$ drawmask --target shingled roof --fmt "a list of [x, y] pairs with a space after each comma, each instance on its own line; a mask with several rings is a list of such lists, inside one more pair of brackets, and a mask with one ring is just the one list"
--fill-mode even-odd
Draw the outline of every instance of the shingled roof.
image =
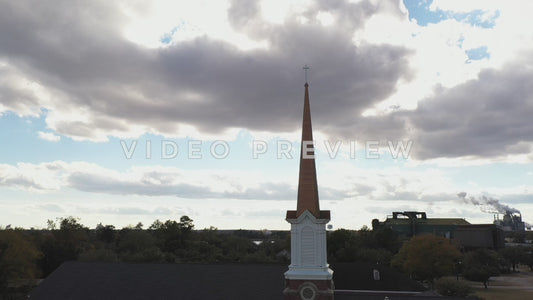
[[284, 280], [283, 273], [287, 270], [287, 266], [275, 265], [245, 264], [146, 264], [102, 263], [66, 262], [55, 271], [31, 292], [29, 299], [46, 300], [68, 299], [88, 300], [112, 299], [116, 300], [155, 299], [161, 300], [172, 299], [202, 300], [209, 299], [282, 299], [282, 293], [284, 286]]
[[[74, 300], [126, 299], [130, 300], [141, 299], [181, 299], [186, 300], [215, 299], [258, 299], [283, 299], [284, 279], [283, 275], [288, 266], [264, 264], [142, 264], [67, 262], [63, 264], [30, 293], [30, 299], [44, 300], [53, 299]], [[368, 263], [350, 263], [348, 264], [334, 264], [330, 267], [335, 268], [334, 279], [336, 288], [335, 299], [374, 299], [369, 297], [384, 295], [383, 290], [396, 291], [412, 291], [401, 296], [414, 295], [424, 290], [420, 284], [393, 270], [384, 266], [378, 268], [381, 273], [382, 281], [372, 280], [372, 270], [376, 267]], [[382, 290], [379, 292], [353, 292], [353, 290], [366, 290]], [[391, 295], [400, 296], [392, 291]]]

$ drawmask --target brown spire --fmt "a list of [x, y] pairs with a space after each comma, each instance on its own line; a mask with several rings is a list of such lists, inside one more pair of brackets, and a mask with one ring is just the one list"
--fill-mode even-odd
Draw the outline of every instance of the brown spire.
[[[303, 114], [302, 137], [300, 159], [299, 182], [298, 187], [297, 206], [296, 217], [298, 217], [307, 210], [316, 217], [320, 217], [318, 190], [314, 154], [314, 149], [312, 144], [308, 145], [306, 150], [304, 146], [304, 142], [312, 143], [313, 139], [309, 98], [308, 85], [306, 81], [305, 87], [304, 108]], [[306, 151], [307, 156], [311, 156], [314, 158], [304, 158], [304, 151]]]

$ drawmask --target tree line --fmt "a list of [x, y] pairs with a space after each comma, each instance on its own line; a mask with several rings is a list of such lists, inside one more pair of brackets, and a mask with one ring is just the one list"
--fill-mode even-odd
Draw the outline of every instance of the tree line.
[[0, 300], [9, 291], [8, 286], [25, 280], [30, 286], [33, 279], [46, 277], [65, 261], [109, 262], [144, 263], [288, 263], [290, 258], [285, 250], [290, 248], [289, 232], [277, 231], [259, 231], [237, 230], [231, 232], [221, 231], [214, 227], [194, 231], [193, 219], [183, 215], [179, 220], [155, 221], [145, 229], [143, 223], [118, 229], [111, 225], [99, 225], [93, 230], [81, 224], [78, 218], [72, 217], [58, 218], [57, 221], [47, 220], [47, 229], [39, 230], [27, 230], [20, 228], [0, 230]]
[[[48, 219], [46, 230], [27, 230], [20, 228], [0, 230], [0, 295], [5, 295], [10, 284], [46, 277], [65, 261], [145, 263], [271, 263], [290, 264], [290, 231], [257, 231], [237, 230], [229, 232], [212, 227], [195, 231], [193, 220], [183, 215], [179, 220], [155, 221], [145, 229], [143, 223], [118, 229], [111, 225], [98, 225], [94, 230], [82, 225], [77, 217], [58, 218], [56, 222]], [[365, 226], [358, 231], [342, 229], [327, 232], [328, 262], [335, 263], [365, 261], [379, 265], [390, 266], [420, 281], [426, 281], [431, 285], [435, 282], [445, 286], [451, 283], [437, 280], [448, 275], [460, 276], [487, 284], [489, 277], [514, 271], [518, 263], [527, 264], [533, 271], [533, 254], [528, 248], [508, 247], [498, 251], [483, 249], [462, 253], [446, 238], [429, 235], [417, 236], [406, 240], [399, 237], [398, 233], [389, 228], [378, 228], [371, 230]], [[455, 289], [446, 288], [445, 290], [466, 293], [455, 285]]]

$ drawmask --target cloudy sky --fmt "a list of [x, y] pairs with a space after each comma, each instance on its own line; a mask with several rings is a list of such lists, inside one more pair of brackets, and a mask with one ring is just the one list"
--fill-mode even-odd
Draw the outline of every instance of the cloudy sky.
[[177, 219], [184, 214], [192, 218], [197, 227], [288, 229], [284, 211], [296, 208], [299, 144], [304, 88], [303, 65], [308, 64], [312, 117], [317, 150], [317, 167], [321, 208], [331, 210], [334, 228], [359, 228], [398, 210], [426, 211], [430, 217], [462, 217], [473, 223], [491, 223], [493, 208], [482, 199], [495, 199], [522, 212], [525, 221], [533, 222], [533, 25], [529, 1], [345, 1], [153, 1], [0, 1], [0, 226], [46, 227], [46, 220], [73, 215], [90, 228], [101, 222], [119, 227], [142, 222], [147, 226], [155, 220]]

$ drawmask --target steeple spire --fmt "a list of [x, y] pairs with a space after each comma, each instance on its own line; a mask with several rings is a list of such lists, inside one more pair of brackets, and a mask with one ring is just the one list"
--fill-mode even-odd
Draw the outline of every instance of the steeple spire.
[[313, 142], [311, 118], [309, 98], [308, 84], [306, 81], [305, 86], [305, 91], [303, 117], [301, 147], [300, 158], [299, 181], [298, 187], [297, 206], [296, 217], [298, 217], [307, 210], [316, 217], [319, 218], [320, 214], [319, 203], [318, 190], [315, 161], [314, 156], [314, 147]]
[[[329, 267], [327, 260], [326, 233], [326, 225], [330, 220], [330, 210], [320, 211], [312, 131], [309, 95], [309, 85], [306, 77], [303, 116], [299, 177], [297, 201], [297, 210], [288, 210], [286, 216], [286, 221], [291, 224], [291, 263], [288, 270], [284, 273], [286, 284], [283, 292], [285, 300], [319, 299], [324, 300], [333, 300], [334, 293], [333, 272]], [[304, 68], [306, 74], [309, 68], [306, 64]]]
[[[311, 110], [309, 104], [309, 85], [306, 77], [304, 104], [304, 112], [302, 128], [302, 140], [300, 156], [300, 177], [298, 183], [298, 202], [295, 210], [288, 210], [285, 220], [291, 224], [291, 263], [288, 270], [285, 274], [285, 288], [283, 292], [283, 300], [317, 299], [326, 300], [333, 300], [333, 271], [329, 267], [327, 259], [326, 238], [326, 225], [332, 217], [329, 210], [320, 210], [318, 203], [318, 185], [316, 179], [315, 152], [313, 141], [313, 129], [311, 125]], [[306, 64], [304, 68], [306, 75], [309, 68]]]

